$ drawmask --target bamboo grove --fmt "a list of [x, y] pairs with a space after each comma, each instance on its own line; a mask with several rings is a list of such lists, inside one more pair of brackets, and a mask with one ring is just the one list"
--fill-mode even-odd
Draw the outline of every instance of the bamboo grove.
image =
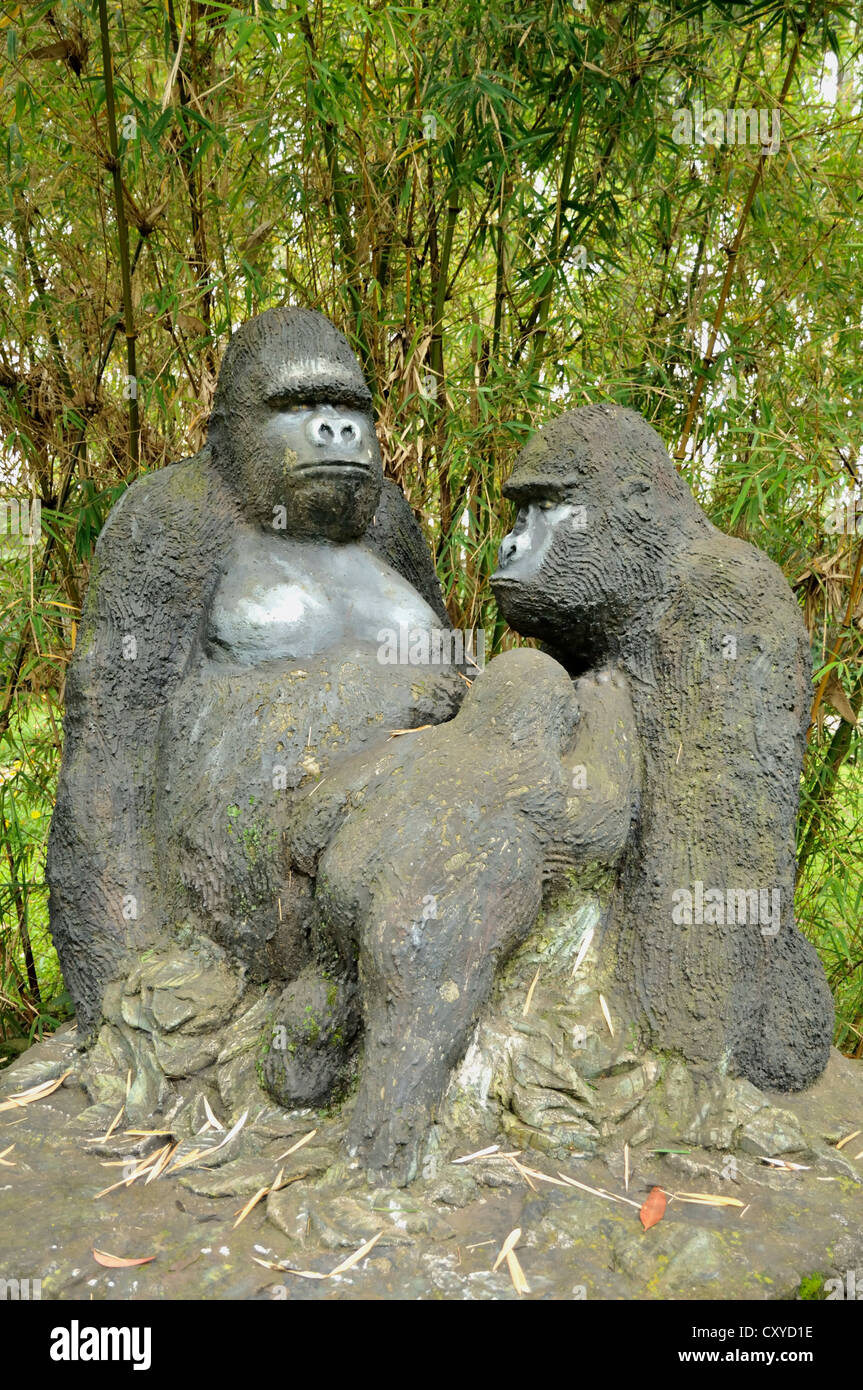
[[406, 5], [280, 0], [234, 5], [193, 0], [34, 1], [1, 5], [3, 182], [0, 197], [2, 495], [40, 508], [40, 537], [0, 536], [0, 911], [0, 1061], [67, 1009], [47, 930], [44, 853], [60, 751], [64, 679], [97, 535], [110, 507], [137, 475], [195, 452], [203, 441], [220, 357], [231, 330], [253, 312], [283, 301], [319, 307], [349, 335], [372, 383], [386, 470], [402, 484], [429, 537], [454, 624], [487, 629], [490, 651], [515, 640], [498, 617], [487, 582], [508, 516], [500, 485], [524, 436], [555, 410], [606, 398], [636, 407], [658, 428], [715, 524], [759, 544], [783, 567], [810, 629], [817, 676], [800, 820], [799, 922], [820, 948], [837, 998], [837, 1044], [863, 1055], [863, 815], [856, 716], [863, 705], [860, 444], [862, 238], [859, 220], [863, 6], [819, 0], [673, 0], [660, 4], [591, 0], [440, 0]]

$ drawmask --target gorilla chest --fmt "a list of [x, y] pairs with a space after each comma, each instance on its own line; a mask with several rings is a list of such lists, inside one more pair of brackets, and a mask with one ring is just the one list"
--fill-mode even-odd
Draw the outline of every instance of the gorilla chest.
[[213, 655], [225, 654], [237, 662], [250, 665], [278, 659], [298, 659], [325, 652], [347, 641], [377, 645], [387, 637], [383, 630], [398, 630], [401, 625], [427, 632], [439, 622], [433, 611], [402, 577], [360, 543], [310, 542], [251, 532], [243, 534], [233, 549], [226, 570], [216, 592], [208, 619], [207, 642]]

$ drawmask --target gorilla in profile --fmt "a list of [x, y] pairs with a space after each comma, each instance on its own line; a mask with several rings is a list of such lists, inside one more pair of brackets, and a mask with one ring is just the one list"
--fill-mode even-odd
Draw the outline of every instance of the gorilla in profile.
[[[603, 951], [632, 1016], [645, 1021], [650, 1042], [696, 1062], [725, 1063], [761, 1088], [794, 1091], [815, 1081], [827, 1063], [832, 1035], [832, 1000], [817, 953], [794, 927], [795, 816], [812, 691], [808, 637], [795, 600], [779, 568], [754, 546], [718, 531], [700, 509], [655, 432], [633, 410], [593, 404], [563, 415], [542, 428], [523, 448], [504, 491], [519, 508], [514, 529], [504, 540], [492, 585], [507, 622], [523, 635], [538, 637], [573, 676], [609, 662], [628, 678], [643, 769], [643, 793], [636, 828], [625, 853]], [[755, 904], [779, 904], [766, 921]]]

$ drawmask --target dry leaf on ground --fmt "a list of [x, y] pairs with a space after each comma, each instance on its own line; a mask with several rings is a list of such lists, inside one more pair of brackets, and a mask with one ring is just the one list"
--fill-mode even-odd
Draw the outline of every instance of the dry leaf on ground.
[[0, 1112], [21, 1107], [45, 1098], [59, 1088], [71, 1073], [71, 1068], [54, 1080], [43, 1083], [28, 1090], [12, 1096], [0, 1103]]
[[654, 1186], [641, 1208], [639, 1213], [643, 1228], [647, 1230], [663, 1219], [667, 1205], [667, 1199], [663, 1189]]
[[107, 1268], [112, 1268], [116, 1269], [136, 1267], [146, 1264], [155, 1260], [155, 1255], [137, 1258], [127, 1258], [114, 1255], [94, 1248], [92, 1254], [97, 1263]]

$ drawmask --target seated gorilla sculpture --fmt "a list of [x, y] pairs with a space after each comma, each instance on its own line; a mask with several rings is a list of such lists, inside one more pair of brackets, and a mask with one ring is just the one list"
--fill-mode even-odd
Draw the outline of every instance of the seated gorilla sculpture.
[[539, 637], [573, 676], [608, 662], [629, 679], [643, 768], [643, 796], [638, 823], [626, 852], [603, 948], [629, 1016], [644, 1020], [647, 1039], [694, 1062], [726, 1063], [761, 1088], [794, 1091], [815, 1081], [827, 1063], [832, 1033], [832, 1000], [817, 954], [794, 923], [795, 827], [799, 784], [811, 698], [811, 665], [806, 630], [783, 574], [761, 551], [716, 529], [701, 511], [656, 434], [637, 413], [616, 406], [592, 405], [560, 416], [534, 436], [521, 453], [504, 491], [519, 507], [515, 528], [504, 541], [492, 586], [508, 623], [526, 636]]
[[276, 308], [242, 326], [228, 345], [217, 388], [207, 445], [199, 455], [136, 481], [114, 509], [99, 539], [77, 647], [67, 683], [66, 745], [49, 847], [52, 932], [84, 1035], [97, 1029], [105, 985], [125, 975], [131, 960], [175, 925], [189, 919], [230, 950], [254, 980], [292, 979], [313, 957], [311, 880], [282, 852], [281, 835], [300, 785], [325, 775], [329, 762], [385, 740], [390, 730], [447, 719], [458, 706], [466, 686], [453, 666], [384, 666], [376, 657], [382, 627], [429, 631], [448, 626], [429, 552], [401, 490], [383, 478], [368, 389], [346, 340], [319, 313]]

